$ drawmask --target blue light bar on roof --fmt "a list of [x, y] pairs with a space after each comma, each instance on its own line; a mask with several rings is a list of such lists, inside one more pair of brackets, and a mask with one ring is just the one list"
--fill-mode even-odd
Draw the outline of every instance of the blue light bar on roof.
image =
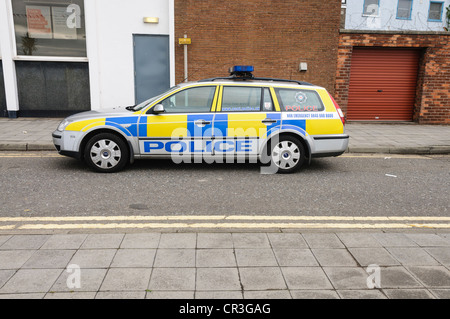
[[230, 73], [241, 72], [252, 72], [254, 71], [254, 67], [252, 66], [234, 66], [230, 69]]

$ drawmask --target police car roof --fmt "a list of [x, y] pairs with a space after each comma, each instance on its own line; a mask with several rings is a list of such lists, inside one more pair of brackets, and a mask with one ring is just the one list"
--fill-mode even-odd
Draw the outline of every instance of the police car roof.
[[216, 84], [225, 83], [227, 84], [232, 83], [236, 83], [245, 85], [246, 84], [256, 84], [273, 85], [290, 87], [299, 85], [301, 86], [305, 86], [313, 88], [321, 88], [321, 87], [307, 82], [292, 80], [273, 78], [263, 78], [255, 77], [251, 78], [243, 77], [230, 77], [218, 77], [200, 80], [195, 83], [215, 82]]

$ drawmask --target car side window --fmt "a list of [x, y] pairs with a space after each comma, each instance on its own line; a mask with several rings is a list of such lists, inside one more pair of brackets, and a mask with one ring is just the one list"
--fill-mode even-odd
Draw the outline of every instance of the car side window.
[[166, 113], [199, 113], [210, 112], [212, 105], [216, 88], [216, 86], [204, 86], [200, 87], [196, 87], [183, 90], [172, 95], [159, 103], [163, 105]]
[[316, 91], [310, 90], [289, 89], [281, 88], [275, 89], [280, 106], [282, 111], [289, 112], [317, 112], [322, 111], [325, 109], [320, 97]]
[[262, 92], [262, 88], [256, 87], [250, 87], [224, 86], [223, 90], [222, 109], [221, 107], [222, 112], [246, 112], [259, 111], [261, 110]]

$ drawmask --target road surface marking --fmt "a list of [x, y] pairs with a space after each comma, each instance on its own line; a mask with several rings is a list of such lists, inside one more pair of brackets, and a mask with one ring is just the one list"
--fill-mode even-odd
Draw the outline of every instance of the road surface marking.
[[211, 228], [222, 229], [226, 228], [237, 229], [264, 229], [273, 228], [280, 229], [284, 228], [291, 229], [295, 228], [302, 229], [312, 228], [316, 229], [320, 228], [327, 229], [331, 228], [348, 229], [381, 229], [404, 228], [450, 228], [450, 217], [444, 216], [353, 216], [263, 216], [235, 215], [231, 216], [221, 215], [208, 216], [204, 215], [197, 216], [81, 216], [51, 217], [47, 216], [39, 217], [1, 217], [0, 222], [8, 225], [0, 226], [0, 230], [8, 230], [17, 229], [21, 230], [76, 229], [116, 229], [134, 228], [138, 229], [177, 228]]
[[110, 224], [26, 224], [18, 227], [17, 229], [22, 230], [65, 229], [137, 229], [152, 228], [156, 229], [163, 228], [189, 228], [193, 229], [198, 228], [247, 229], [265, 229], [269, 228], [284, 229], [290, 229], [294, 228], [303, 229], [315, 229], [319, 228], [324, 229], [382, 229], [427, 228], [450, 228], [450, 224], [416, 224], [396, 223], [368, 224], [328, 223], [239, 223], [153, 223], [112, 223]]
[[450, 217], [446, 216], [359, 216], [289, 216], [239, 215], [205, 215], [155, 216], [134, 215], [132, 216], [78, 216], [56, 217], [0, 217], [0, 222], [62, 222], [85, 221], [149, 221], [200, 220], [260, 220], [279, 220], [283, 221], [287, 220], [294, 221], [450, 221]]

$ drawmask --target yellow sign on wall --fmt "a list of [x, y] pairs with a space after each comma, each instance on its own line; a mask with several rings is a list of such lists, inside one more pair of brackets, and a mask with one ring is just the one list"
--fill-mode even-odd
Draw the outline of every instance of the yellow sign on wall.
[[187, 45], [191, 44], [191, 38], [179, 38], [179, 44], [182, 45]]

